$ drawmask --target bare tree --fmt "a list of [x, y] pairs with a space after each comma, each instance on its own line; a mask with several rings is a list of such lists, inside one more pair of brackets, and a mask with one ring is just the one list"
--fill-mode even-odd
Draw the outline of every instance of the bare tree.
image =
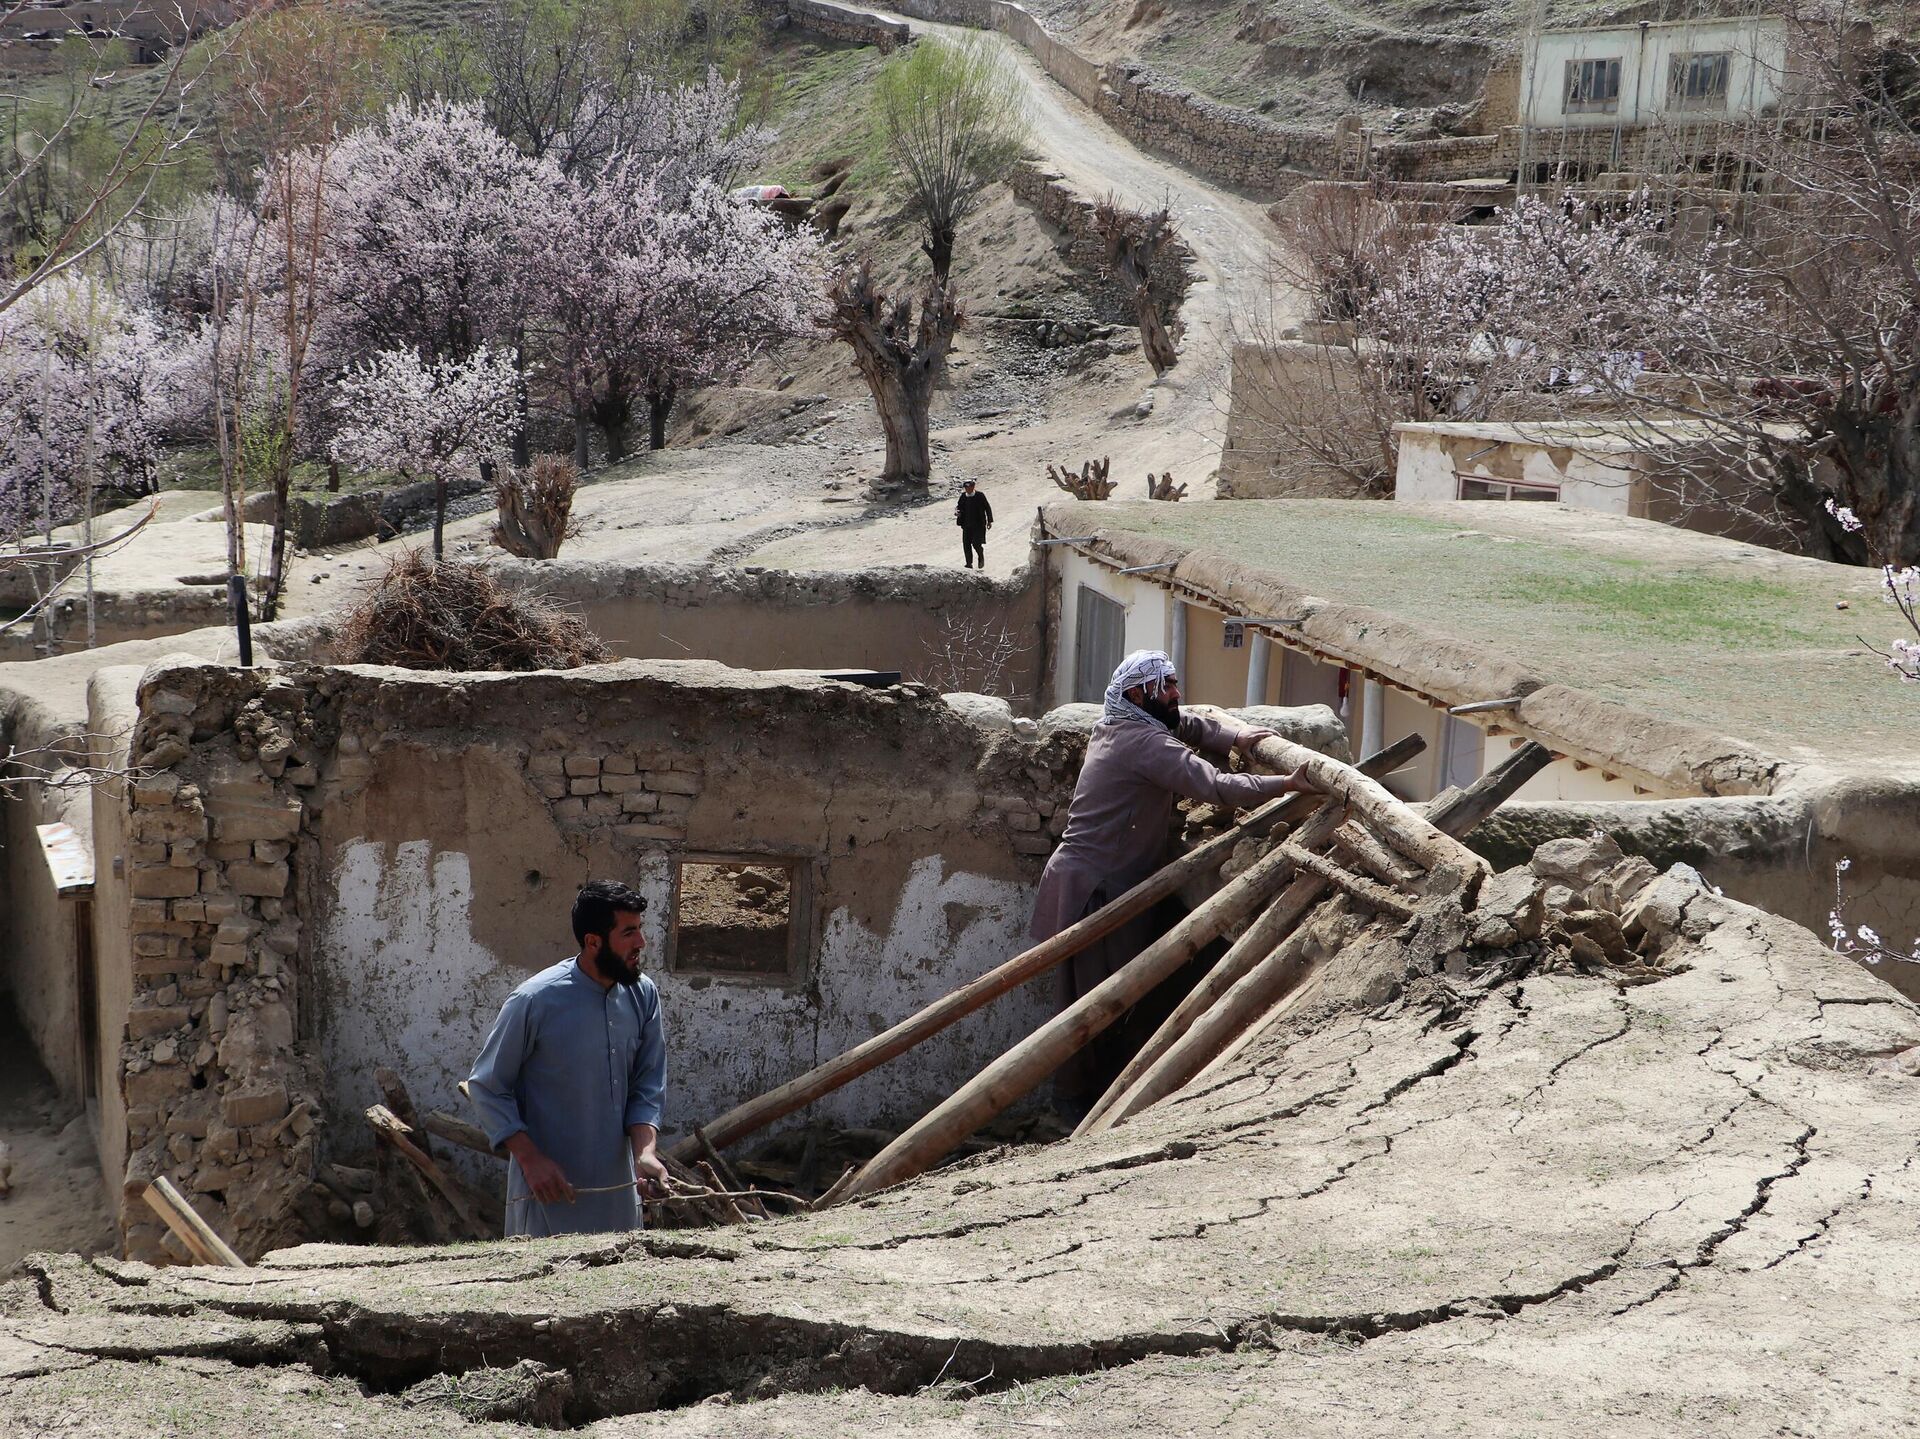
[[1164, 321], [1152, 281], [1156, 264], [1177, 242], [1169, 208], [1164, 206], [1153, 212], [1129, 209], [1110, 195], [1096, 206], [1094, 223], [1105, 244], [1106, 263], [1128, 293], [1135, 312], [1146, 357], [1158, 376], [1175, 366], [1179, 357]]
[[1011, 675], [1018, 660], [1032, 650], [1005, 620], [948, 614], [941, 616], [937, 635], [925, 643], [927, 658], [920, 669], [919, 680], [945, 693], [968, 692], [1012, 698], [1020, 697]]
[[556, 559], [563, 542], [577, 531], [570, 514], [580, 474], [571, 460], [561, 455], [537, 455], [529, 466], [503, 469], [494, 482], [498, 516], [492, 538], [496, 544], [517, 557], [535, 559]]
[[[304, 0], [265, 9], [237, 25], [225, 59], [222, 137], [234, 157], [259, 156], [257, 220], [235, 238], [243, 250], [237, 304], [240, 353], [233, 372], [263, 379], [243, 400], [236, 392], [215, 400], [230, 528], [238, 524], [236, 497], [256, 475], [274, 495], [273, 526], [263, 614], [273, 618], [284, 590], [290, 492], [309, 351], [321, 316], [320, 272], [327, 234], [329, 158], [345, 127], [375, 96], [384, 31], [358, 3]], [[224, 342], [228, 312], [218, 309]]]
[[1029, 131], [1026, 86], [996, 38], [977, 32], [958, 40], [922, 39], [891, 57], [875, 79], [873, 118], [879, 140], [905, 180], [923, 231], [923, 246], [938, 286], [948, 285], [958, 229], [976, 209], [986, 188], [1004, 176], [1021, 154]]
[[874, 284], [869, 261], [840, 273], [828, 291], [830, 333], [853, 349], [856, 364], [874, 399], [886, 440], [886, 456], [880, 480], [883, 486], [903, 483], [925, 486], [931, 470], [929, 413], [934, 385], [956, 332], [964, 322], [964, 312], [956, 296], [937, 281], [929, 280], [920, 290], [918, 320], [914, 315], [915, 301], [911, 295], [891, 298]]

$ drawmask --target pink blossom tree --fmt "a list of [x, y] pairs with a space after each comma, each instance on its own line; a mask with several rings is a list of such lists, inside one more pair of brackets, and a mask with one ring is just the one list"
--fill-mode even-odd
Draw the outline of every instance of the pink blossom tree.
[[575, 423], [575, 459], [585, 466], [591, 427], [602, 431], [609, 460], [625, 456], [627, 427], [644, 405], [652, 448], [664, 447], [670, 411], [683, 388], [735, 380], [753, 358], [780, 340], [813, 331], [820, 284], [819, 237], [728, 196], [707, 179], [694, 184], [675, 200], [679, 179], [661, 174], [654, 154], [624, 160], [597, 176], [574, 181], [564, 219], [553, 226], [536, 323], [545, 378]]
[[[323, 274], [328, 348], [342, 359], [406, 346], [434, 359], [466, 360], [488, 345], [518, 354], [556, 219], [568, 209], [568, 184], [551, 161], [528, 157], [491, 126], [478, 105], [434, 102], [394, 104], [378, 122], [349, 134], [335, 149], [329, 181], [330, 242]], [[572, 242], [594, 244], [594, 236], [575, 234]]]
[[0, 314], [0, 533], [17, 540], [36, 527], [45, 531], [91, 510], [94, 496], [103, 489], [143, 495], [154, 487], [163, 426], [172, 406], [170, 342], [150, 316], [116, 298], [100, 280], [72, 270], [48, 278]]
[[483, 342], [465, 359], [422, 360], [416, 351], [404, 348], [384, 351], [356, 367], [334, 384], [333, 406], [339, 419], [329, 447], [334, 459], [363, 470], [392, 469], [411, 479], [432, 479], [436, 486], [434, 557], [442, 556], [447, 481], [460, 472], [498, 461], [506, 455], [519, 420], [517, 362], [510, 351], [492, 349]]

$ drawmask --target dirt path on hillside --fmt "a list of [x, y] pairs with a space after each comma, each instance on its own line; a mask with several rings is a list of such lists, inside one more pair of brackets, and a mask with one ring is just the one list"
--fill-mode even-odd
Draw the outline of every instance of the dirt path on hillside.
[[[1168, 207], [1195, 257], [1196, 278], [1182, 306], [1181, 363], [1140, 398], [1151, 400], [1151, 413], [1135, 417], [1119, 412], [1062, 416], [1056, 427], [1059, 454], [1109, 454], [1129, 498], [1145, 472], [1170, 471], [1189, 486], [1189, 499], [1209, 499], [1224, 434], [1233, 329], [1257, 316], [1263, 325], [1290, 323], [1297, 299], [1274, 291], [1268, 258], [1273, 230], [1262, 205], [1196, 178], [1176, 163], [1139, 150], [1048, 76], [1030, 53], [1003, 35], [993, 34], [1027, 83], [1032, 108], [1032, 148], [1077, 193], [1092, 201], [1112, 194], [1133, 207]], [[951, 563], [953, 537], [923, 514], [902, 515], [775, 539], [740, 559], [789, 568], [865, 567], [883, 553], [887, 563]], [[997, 477], [996, 513], [1019, 524], [999, 530], [1015, 543], [989, 547], [988, 566], [1006, 574], [1025, 559], [1024, 526], [1036, 506], [1062, 498], [1043, 473], [1046, 460], [1054, 457], [1030, 431], [1021, 433], [1029, 463]], [[874, 6], [846, 6], [907, 23], [915, 34], [955, 37], [976, 32], [904, 17]]]

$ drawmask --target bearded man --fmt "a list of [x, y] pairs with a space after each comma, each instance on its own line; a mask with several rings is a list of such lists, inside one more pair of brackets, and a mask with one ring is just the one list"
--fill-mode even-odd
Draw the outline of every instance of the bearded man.
[[653, 981], [639, 971], [646, 898], [618, 882], [592, 881], [579, 890], [570, 918], [579, 953], [528, 978], [507, 997], [466, 1085], [490, 1144], [510, 1154], [505, 1232], [508, 1237], [633, 1230], [642, 1227], [641, 1198], [665, 1195], [668, 1175], [656, 1151], [665, 1088], [666, 1054], [660, 999]]
[[[1174, 804], [1181, 797], [1234, 809], [1248, 808], [1288, 792], [1312, 790], [1303, 770], [1279, 777], [1224, 771], [1194, 752], [1245, 754], [1275, 732], [1229, 719], [1181, 712], [1179, 679], [1166, 653], [1138, 650], [1122, 660], [1105, 691], [1103, 716], [1093, 727], [1063, 834], [1043, 872], [1029, 933], [1036, 942], [1052, 937], [1152, 875], [1168, 861]], [[1097, 1100], [1157, 1025], [1152, 1010], [1170, 1010], [1170, 1004], [1143, 1004], [1082, 1049], [1055, 1076], [1056, 1107], [1075, 1121]], [[1163, 906], [1128, 923], [1058, 967], [1059, 1005], [1065, 1010], [1167, 931], [1176, 916]]]

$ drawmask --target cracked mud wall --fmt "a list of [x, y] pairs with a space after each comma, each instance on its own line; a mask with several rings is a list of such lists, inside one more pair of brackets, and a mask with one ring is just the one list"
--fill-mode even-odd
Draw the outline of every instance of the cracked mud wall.
[[[310, 961], [315, 1000], [306, 1024], [326, 1064], [329, 1118], [350, 1135], [377, 1093], [371, 1072], [382, 1063], [399, 1069], [419, 1105], [466, 1112], [457, 1091], [506, 993], [529, 974], [574, 952], [566, 914], [577, 886], [590, 877], [620, 878], [649, 896], [644, 963], [663, 991], [670, 1043], [668, 1132], [706, 1119], [882, 1028], [1020, 950], [1034, 885], [1079, 765], [1079, 734], [1019, 735], [1002, 705], [948, 702], [920, 688], [879, 691], [796, 676], [754, 675], [702, 662], [615, 665], [566, 675], [442, 677], [347, 669], [328, 673], [343, 726], [318, 802], [318, 841], [302, 882], [315, 914]], [[796, 962], [789, 974], [727, 974], [697, 969], [671, 950], [676, 861], [683, 855], [794, 866]], [[898, 1123], [917, 1114], [1047, 1014], [1051, 990], [1033, 985], [930, 1043], [916, 1064], [823, 1100], [818, 1112], [846, 1123]], [[476, 1155], [472, 1178], [498, 1183]]]
[[[563, 559], [547, 562], [494, 560], [493, 570], [509, 584], [535, 589], [573, 608], [623, 659], [706, 659], [748, 670], [875, 668], [947, 689], [997, 694], [1030, 714], [1040, 698], [1041, 660], [1038, 644], [1042, 601], [1037, 573], [1029, 565], [1005, 580], [940, 567], [908, 566], [841, 573], [718, 567], [571, 562]], [[1017, 522], [1007, 515], [989, 539], [994, 544], [1024, 544]], [[990, 656], [1003, 631], [1013, 652], [1001, 663]], [[932, 522], [951, 525], [951, 509], [939, 509]]]

